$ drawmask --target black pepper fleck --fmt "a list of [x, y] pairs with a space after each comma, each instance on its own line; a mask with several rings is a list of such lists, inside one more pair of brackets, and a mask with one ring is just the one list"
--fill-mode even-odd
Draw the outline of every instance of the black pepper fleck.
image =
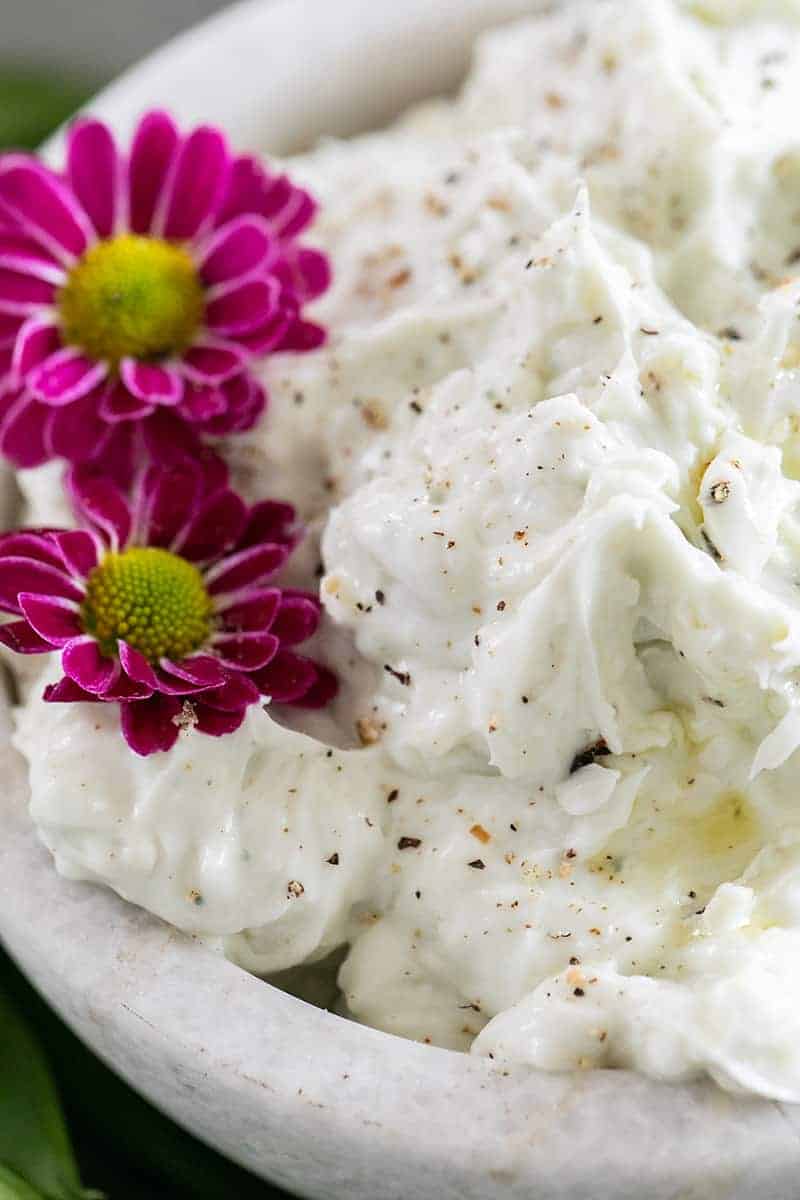
[[569, 775], [573, 774], [582, 768], [595, 762], [597, 758], [607, 756], [611, 753], [605, 739], [601, 738], [597, 742], [575, 755], [571, 763], [569, 770]]
[[409, 686], [411, 682], [411, 677], [409, 673], [405, 672], [401, 672], [393, 668], [388, 664], [384, 664], [384, 670], [397, 680], [402, 686]]

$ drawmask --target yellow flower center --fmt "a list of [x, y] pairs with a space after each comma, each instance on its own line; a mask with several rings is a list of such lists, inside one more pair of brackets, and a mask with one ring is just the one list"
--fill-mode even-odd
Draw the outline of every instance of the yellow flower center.
[[118, 640], [122, 639], [154, 663], [164, 657], [177, 661], [200, 648], [210, 633], [212, 605], [199, 570], [188, 561], [163, 548], [130, 548], [122, 553], [108, 553], [89, 575], [82, 610], [84, 629], [96, 638], [102, 652], [109, 657], [116, 653]]
[[190, 343], [204, 313], [204, 290], [191, 256], [180, 246], [158, 239], [126, 234], [94, 244], [74, 266], [57, 298], [65, 343], [80, 347], [90, 358], [108, 362], [115, 368], [124, 357], [151, 361], [183, 352]]

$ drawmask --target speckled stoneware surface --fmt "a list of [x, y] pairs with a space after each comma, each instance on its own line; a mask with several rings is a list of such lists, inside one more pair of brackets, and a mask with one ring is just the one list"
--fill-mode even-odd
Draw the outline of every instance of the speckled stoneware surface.
[[[645, 1200], [793, 1200], [800, 1192], [800, 1107], [734, 1099], [709, 1084], [667, 1088], [621, 1071], [552, 1076], [519, 1069], [504, 1071], [489, 1062], [404, 1042], [319, 1011], [258, 981], [101, 889], [60, 880], [29, 825], [25, 765], [8, 745], [9, 703], [3, 694], [0, 705], [0, 934], [17, 961], [72, 1027], [127, 1080], [187, 1128], [253, 1171], [305, 1196], [328, 1200]], [[241, 5], [168, 47], [117, 83], [93, 105], [124, 133], [145, 106], [167, 104], [184, 120], [212, 119], [226, 126], [237, 144], [286, 151], [327, 132], [348, 132], [383, 121], [411, 101], [452, 86], [464, 70], [470, 42], [479, 29], [534, 7], [530, 0], [404, 0], [298, 0]]]

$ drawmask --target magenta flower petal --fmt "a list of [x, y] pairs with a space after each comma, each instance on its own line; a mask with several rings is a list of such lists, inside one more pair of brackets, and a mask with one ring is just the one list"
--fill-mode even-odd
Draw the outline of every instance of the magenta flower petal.
[[269, 630], [280, 605], [282, 594], [279, 588], [253, 589], [245, 593], [243, 598], [234, 600], [220, 607], [219, 615], [227, 631], [238, 631]]
[[120, 672], [119, 662], [114, 658], [104, 656], [93, 637], [86, 635], [74, 639], [66, 645], [62, 653], [62, 663], [65, 673], [83, 689], [94, 695], [102, 696], [116, 682]]
[[241, 370], [246, 363], [246, 353], [232, 343], [207, 339], [196, 344], [187, 351], [182, 362], [182, 372], [189, 381], [200, 386], [207, 386], [223, 382], [231, 378]]
[[316, 212], [316, 204], [310, 195], [304, 190], [295, 186], [284, 176], [277, 181], [270, 194], [267, 207], [274, 202], [275, 210], [274, 215], [265, 214], [280, 237], [287, 240], [293, 238], [311, 222]]
[[300, 352], [309, 352], [325, 344], [327, 335], [324, 327], [312, 322], [297, 320], [291, 327], [281, 343], [281, 350]]
[[28, 156], [9, 154], [0, 159], [0, 216], [4, 212], [16, 222], [20, 228], [61, 261], [70, 264], [83, 253], [92, 239], [93, 232], [85, 215], [68, 187], [53, 173]]
[[61, 343], [58, 328], [53, 322], [52, 317], [32, 316], [20, 328], [14, 349], [13, 360], [13, 368], [18, 378], [22, 379], [37, 366], [55, 353]]
[[129, 199], [131, 228], [135, 233], [146, 234], [150, 231], [168, 174], [180, 140], [176, 126], [166, 113], [155, 111], [145, 116], [139, 125], [132, 145], [129, 170]]
[[239, 432], [252, 428], [266, 407], [266, 392], [249, 374], [244, 373], [214, 389], [224, 404], [222, 408], [216, 415], [207, 415], [203, 422], [203, 430], [214, 437], [234, 432]]
[[[113, 425], [105, 425], [103, 435], [97, 442], [92, 453], [84, 455], [77, 453], [67, 455], [75, 465], [88, 464], [102, 464], [102, 468], [112, 480], [116, 481], [122, 486], [129, 486], [134, 477], [135, 471], [141, 456], [141, 427], [130, 422], [121, 422]], [[64, 409], [56, 410], [56, 419], [65, 413], [69, 413], [81, 404], [77, 404]]]
[[230, 171], [228, 189], [216, 222], [220, 227], [242, 214], [261, 214], [264, 198], [269, 188], [269, 179], [260, 162], [252, 156], [239, 156], [234, 159]]
[[239, 711], [258, 701], [260, 697], [259, 690], [247, 675], [237, 671], [231, 674], [226, 682], [221, 687], [203, 692], [199, 701], [203, 706], [218, 709], [227, 712], [234, 712]]
[[274, 278], [245, 280], [215, 291], [209, 298], [206, 309], [206, 320], [209, 328], [216, 334], [233, 337], [261, 328], [275, 311], [280, 291], [279, 285]]
[[228, 194], [218, 219], [220, 224], [243, 212], [255, 212], [264, 217], [272, 229], [283, 238], [289, 238], [296, 235], [313, 217], [315, 210], [314, 202], [304, 190], [294, 186], [285, 175], [275, 177], [268, 174], [258, 160], [250, 156], [242, 156], [235, 159], [232, 168]]
[[175, 697], [156, 694], [148, 699], [120, 705], [122, 731], [126, 741], [132, 750], [140, 756], [147, 756], [159, 751], [168, 751], [174, 744], [177, 739], [179, 731], [178, 719], [183, 706], [181, 700]]
[[286, 587], [281, 590], [284, 600], [294, 600], [299, 599], [311, 605], [320, 617], [322, 613], [322, 603], [317, 593], [305, 589]]
[[295, 311], [287, 311], [286, 307], [282, 305], [260, 326], [245, 334], [240, 334], [237, 339], [238, 343], [252, 355], [260, 355], [267, 354], [282, 347], [288, 333], [296, 321]]
[[42, 638], [32, 629], [27, 620], [21, 620], [0, 624], [0, 643], [16, 653], [33, 654], [52, 652], [53, 648], [52, 644]]
[[280, 645], [279, 639], [270, 633], [260, 632], [218, 634], [213, 641], [213, 647], [225, 665], [235, 670], [250, 672], [263, 668], [275, 657]]
[[298, 522], [296, 512], [293, 506], [285, 502], [273, 500], [264, 500], [256, 504], [250, 509], [247, 526], [239, 542], [241, 548], [249, 547], [265, 543], [276, 543], [284, 546], [289, 550], [293, 549], [298, 543], [302, 535], [302, 530]]
[[[287, 238], [292, 236], [293, 226], [296, 222], [298, 214], [309, 212], [310, 197], [301, 189], [295, 187], [286, 175], [280, 175], [273, 180], [266, 196], [262, 211], [270, 220], [274, 228]], [[306, 219], [310, 221], [310, 214]]]
[[174, 160], [163, 200], [163, 216], [156, 212], [156, 229], [160, 223], [165, 238], [175, 240], [186, 240], [194, 237], [211, 224], [216, 215], [228, 186], [230, 159], [225, 139], [220, 131], [212, 127], [200, 127], [192, 132], [181, 145]]
[[317, 670], [311, 661], [289, 651], [280, 650], [270, 664], [251, 676], [252, 680], [263, 694], [270, 697], [274, 703], [293, 703], [306, 694], [317, 681]]
[[196, 707], [196, 727], [198, 731], [207, 735], [220, 737], [233, 733], [240, 727], [244, 720], [245, 710], [227, 712], [208, 707], [205, 703], [199, 702]]
[[316, 679], [309, 689], [299, 697], [292, 701], [294, 705], [309, 709], [318, 709], [326, 706], [334, 699], [338, 692], [339, 686], [336, 675], [329, 669], [318, 663], [314, 663]]
[[58, 286], [65, 282], [67, 274], [63, 266], [59, 263], [33, 239], [25, 236], [18, 231], [8, 232], [0, 231], [0, 268], [5, 268], [28, 276], [32, 276]]
[[204, 423], [228, 411], [228, 400], [225, 393], [218, 387], [198, 387], [191, 385], [187, 385], [179, 409], [180, 415], [192, 423]]
[[275, 254], [275, 242], [266, 223], [258, 216], [248, 215], [236, 218], [214, 232], [201, 253], [199, 263], [203, 280], [209, 287], [252, 274], [264, 266]]
[[114, 467], [113, 456], [107, 452], [111, 429], [100, 416], [97, 391], [67, 405], [55, 408], [40, 405], [35, 401], [37, 409], [49, 415], [46, 433], [46, 439], [51, 455], [62, 457], [74, 462], [82, 462], [100, 455], [105, 468], [113, 475]]
[[85, 579], [98, 564], [101, 548], [95, 536], [85, 529], [74, 529], [51, 534], [53, 542], [57, 548], [64, 565], [71, 575], [79, 579]]
[[132, 680], [153, 692], [158, 689], [159, 683], [157, 674], [147, 659], [124, 640], [119, 640], [118, 645], [118, 652], [121, 666], [125, 674]]
[[24, 317], [52, 304], [55, 297], [55, 285], [51, 283], [19, 271], [0, 267], [0, 312]]
[[203, 465], [213, 460], [220, 464], [221, 478], [227, 479], [227, 470], [218, 455], [202, 444], [195, 430], [170, 409], [158, 405], [150, 418], [142, 423], [141, 430], [146, 454], [150, 461], [159, 466], [170, 466], [190, 460]]
[[287, 207], [292, 215], [296, 209], [299, 201], [295, 194], [300, 189], [295, 189], [287, 175], [269, 176], [259, 209], [275, 226], [276, 220], [283, 225], [289, 219], [286, 213]]
[[16, 395], [0, 419], [0, 452], [19, 468], [30, 468], [40, 465], [52, 456], [45, 437], [46, 431], [45, 423], [48, 419], [50, 410], [22, 392]]
[[52, 355], [30, 373], [29, 385], [34, 397], [43, 403], [55, 406], [67, 405], [84, 396], [100, 383], [107, 374], [106, 364], [93, 362], [75, 348], [66, 347]]
[[159, 689], [170, 694], [187, 694], [221, 686], [225, 682], [227, 675], [222, 665], [217, 659], [207, 655], [196, 655], [176, 663], [166, 659], [161, 659], [159, 677]]
[[79, 601], [83, 599], [83, 591], [62, 571], [46, 563], [21, 556], [2, 556], [0, 560], [0, 610], [17, 614], [22, 612], [18, 601], [19, 593], [38, 593]]
[[88, 468], [76, 467], [68, 474], [67, 485], [76, 512], [88, 520], [115, 549], [125, 546], [130, 536], [132, 523], [130, 508], [120, 489], [111, 481], [98, 475]]
[[302, 300], [307, 301], [315, 299], [327, 290], [331, 282], [331, 268], [327, 255], [315, 249], [295, 246], [288, 249], [286, 253], [287, 262], [291, 270], [292, 280], [295, 289]]
[[13, 346], [19, 331], [23, 323], [23, 319], [19, 315], [7, 314], [0, 312], [0, 345], [5, 347], [9, 346]]
[[152, 467], [142, 479], [141, 492], [137, 506], [137, 522], [140, 526], [140, 536], [147, 545], [170, 547], [186, 525], [187, 517], [195, 508], [202, 491], [202, 475], [198, 464], [188, 462], [161, 469]]
[[319, 604], [304, 597], [289, 596], [284, 598], [273, 623], [272, 631], [286, 647], [295, 645], [306, 640], [314, 634], [319, 624], [320, 614]]
[[0, 557], [18, 556], [35, 559], [61, 570], [63, 563], [52, 533], [33, 530], [21, 530], [0, 536]]
[[220, 554], [228, 547], [234, 544], [245, 528], [247, 517], [247, 508], [239, 496], [230, 489], [220, 489], [206, 499], [193, 516], [175, 543], [174, 549], [185, 558], [195, 562], [207, 560]]
[[259, 584], [277, 571], [284, 563], [289, 554], [285, 546], [265, 544], [251, 547], [228, 556], [209, 570], [206, 574], [206, 581], [210, 595], [237, 592], [244, 587]]
[[73, 602], [57, 597], [27, 593], [20, 593], [18, 603], [26, 619], [35, 632], [52, 646], [63, 647], [75, 639], [80, 638], [83, 632], [77, 605]]
[[120, 373], [123, 382], [132, 395], [141, 401], [151, 404], [176, 405], [180, 400], [183, 392], [183, 380], [176, 370], [153, 363], [141, 362], [127, 357], [121, 362]]
[[105, 691], [102, 696], [103, 702], [118, 702], [122, 703], [146, 699], [154, 695], [154, 689], [147, 686], [129, 677], [122, 670], [116, 679]]
[[102, 392], [98, 408], [99, 416], [105, 421], [111, 424], [116, 424], [122, 422], [137, 421], [152, 414], [156, 406], [155, 402], [135, 396], [118, 378], [108, 382]]
[[[247, 381], [248, 386], [246, 394], [239, 392], [236, 386], [236, 380], [225, 386], [229, 399], [229, 423], [227, 432], [243, 432], [253, 428], [266, 409], [268, 400], [267, 392], [263, 386], [249, 375]], [[218, 434], [217, 421], [212, 421], [207, 428], [210, 434]]]
[[104, 124], [96, 120], [81, 120], [73, 125], [68, 135], [67, 176], [72, 190], [101, 238], [108, 238], [115, 232], [123, 217], [123, 168], [111, 133]]
[[46, 686], [42, 698], [47, 702], [67, 703], [76, 702], [83, 702], [96, 703], [100, 701], [99, 697], [88, 692], [81, 688], [75, 681], [68, 677], [64, 677], [58, 683]]

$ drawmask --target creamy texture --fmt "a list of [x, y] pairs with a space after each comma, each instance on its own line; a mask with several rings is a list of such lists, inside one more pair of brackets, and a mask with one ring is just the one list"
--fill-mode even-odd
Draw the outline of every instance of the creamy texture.
[[[219, 742], [187, 730], [175, 751], [143, 762], [125, 753], [111, 711], [41, 705], [34, 689], [20, 716], [18, 742], [31, 761], [32, 815], [64, 874], [103, 882], [184, 930], [213, 939], [246, 967], [266, 975], [350, 947], [339, 975], [344, 1010], [359, 1020], [413, 1038], [551, 1069], [624, 1065], [668, 1080], [708, 1073], [726, 1087], [800, 1101], [800, 823], [795, 752], [800, 744], [800, 267], [800, 6], [792, 3], [591, 0], [486, 36], [461, 98], [424, 107], [387, 132], [324, 146], [292, 166], [324, 203], [317, 234], [335, 262], [336, 284], [317, 311], [333, 332], [328, 350], [267, 364], [272, 406], [258, 430], [224, 445], [241, 488], [291, 498], [313, 529], [290, 575], [307, 586], [320, 561], [326, 618], [316, 649], [337, 667], [345, 686], [332, 712], [309, 719], [252, 709], [243, 730]], [[50, 467], [22, 477], [32, 522], [58, 520], [57, 471]]]

